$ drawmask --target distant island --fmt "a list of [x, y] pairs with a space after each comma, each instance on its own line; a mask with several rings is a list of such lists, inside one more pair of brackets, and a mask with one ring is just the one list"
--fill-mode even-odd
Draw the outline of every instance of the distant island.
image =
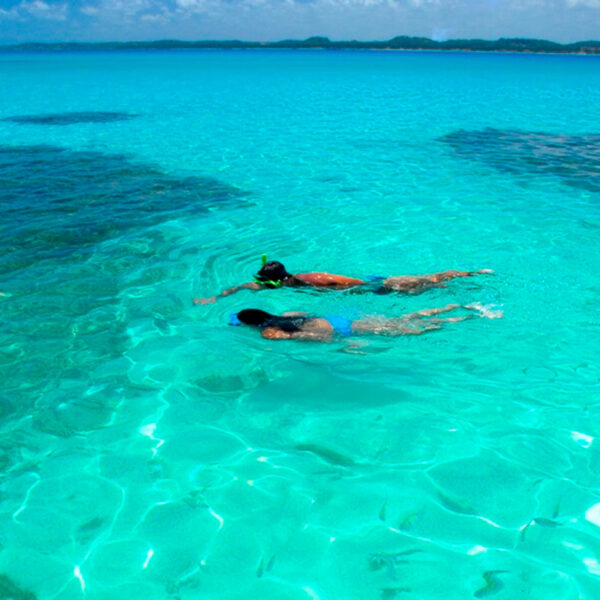
[[437, 41], [422, 37], [397, 36], [387, 41], [332, 41], [328, 38], [316, 36], [303, 40], [285, 40], [274, 42], [250, 42], [235, 40], [206, 40], [196, 41], [164, 40], [140, 42], [106, 42], [94, 43], [76, 42], [54, 43], [28, 43], [0, 46], [1, 51], [68, 51], [145, 50], [160, 49], [164, 50], [187, 49], [312, 49], [335, 50], [403, 50], [498, 52], [579, 54], [600, 54], [600, 41], [586, 41], [564, 44], [544, 40], [521, 38], [501, 38], [495, 41], [478, 39], [456, 39], [444, 41]]

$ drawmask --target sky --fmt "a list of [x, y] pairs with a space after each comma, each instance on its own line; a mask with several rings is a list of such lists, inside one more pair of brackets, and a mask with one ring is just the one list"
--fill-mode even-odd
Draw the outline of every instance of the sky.
[[249, 41], [271, 41], [285, 39], [302, 39], [315, 35], [326, 36], [334, 40], [386, 40], [399, 35], [423, 36], [439, 40], [454, 38], [496, 39], [500, 37], [529, 37], [565, 42], [600, 39], [600, 0], [0, 0], [0, 44], [34, 41], [115, 41], [171, 39], [193, 40], [204, 39], [239, 39]]

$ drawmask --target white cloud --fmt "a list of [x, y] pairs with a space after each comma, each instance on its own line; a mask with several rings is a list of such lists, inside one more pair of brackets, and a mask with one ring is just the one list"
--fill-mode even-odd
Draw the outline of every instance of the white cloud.
[[105, 10], [127, 16], [131, 16], [150, 10], [153, 4], [150, 0], [106, 0], [103, 4], [102, 9]]
[[107, 21], [113, 21], [117, 23], [123, 19], [129, 19], [139, 16], [143, 21], [161, 20], [169, 13], [162, 0], [96, 0], [96, 2], [83, 5], [79, 10], [83, 14]]
[[162, 13], [160, 14], [145, 14], [140, 17], [141, 21], [149, 23], [157, 23], [165, 21], [168, 17], [168, 15]]
[[92, 40], [155, 39], [170, 37], [185, 39], [214, 39], [235, 38], [253, 40], [269, 40], [306, 37], [317, 34], [336, 39], [388, 39], [397, 35], [429, 36], [438, 39], [453, 37], [479, 37], [487, 39], [502, 37], [533, 37], [567, 41], [597, 38], [597, 21], [600, 0], [27, 0], [0, 0], [0, 39], [23, 38], [23, 23], [27, 22], [31, 37], [37, 39], [56, 39], [58, 28], [53, 23], [61, 24], [60, 35]]
[[179, 8], [186, 9], [193, 9], [203, 4], [203, 0], [176, 0], [176, 4]]
[[541, 11], [546, 10], [559, 10], [562, 8], [575, 8], [579, 7], [596, 9], [594, 8], [600, 8], [600, 0], [511, 0], [505, 2], [504, 5], [508, 10], [531, 9], [537, 9]]
[[566, 0], [567, 5], [573, 7], [577, 7], [579, 6], [591, 8], [600, 8], [600, 0]]
[[25, 11], [35, 18], [62, 21], [66, 20], [67, 16], [68, 8], [66, 4], [48, 4], [42, 0], [32, 0], [34, 1], [27, 2], [23, 1], [20, 6]]
[[[250, 8], [262, 8], [267, 10], [282, 6], [284, 4], [290, 4], [285, 0], [236, 0], [234, 3], [227, 0], [175, 0], [176, 9], [172, 14], [179, 17], [196, 14], [211, 15], [216, 15], [224, 13], [228, 13], [232, 10], [237, 11]], [[293, 0], [291, 4], [295, 4]]]
[[100, 12], [98, 8], [92, 5], [87, 5], [80, 8], [80, 12], [86, 15], [91, 16], [97, 16]]
[[0, 18], [5, 19], [10, 19], [21, 20], [31, 18], [53, 21], [66, 21], [68, 14], [68, 8], [67, 4], [49, 4], [41, 0], [22, 0], [22, 2], [8, 10], [0, 9]]

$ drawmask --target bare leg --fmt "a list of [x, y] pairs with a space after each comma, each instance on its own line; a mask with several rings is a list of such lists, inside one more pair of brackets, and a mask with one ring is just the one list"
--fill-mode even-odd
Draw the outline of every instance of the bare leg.
[[447, 281], [459, 277], [468, 277], [473, 276], [479, 274], [488, 274], [494, 272], [490, 269], [482, 269], [475, 271], [471, 271], [449, 270], [444, 271], [430, 275], [424, 276], [429, 278], [433, 281], [439, 282], [440, 281]]
[[413, 328], [406, 325], [402, 326], [397, 325], [384, 332], [382, 330], [381, 334], [390, 336], [411, 335], [420, 335], [429, 331], [441, 329], [443, 323], [460, 322], [470, 318], [472, 315], [463, 315], [463, 316], [447, 318], [433, 319], [425, 321], [420, 321], [418, 326]]
[[492, 269], [481, 269], [476, 271], [447, 270], [433, 274], [420, 275], [416, 276], [391, 276], [384, 280], [383, 287], [391, 290], [403, 292], [417, 292], [432, 287], [443, 287], [443, 282], [459, 277], [468, 277], [480, 274], [493, 273]]
[[445, 307], [441, 308], [426, 309], [407, 314], [402, 316], [402, 318], [407, 320], [416, 319], [423, 317], [427, 317], [449, 312], [462, 306], [458, 304], [449, 304]]
[[391, 276], [384, 280], [383, 284], [383, 288], [390, 290], [401, 292], [413, 292], [420, 291], [426, 288], [436, 285], [436, 282], [432, 282], [425, 276]]
[[416, 313], [400, 318], [370, 318], [358, 320], [352, 323], [352, 332], [359, 334], [371, 334], [392, 336], [409, 335], [419, 335], [431, 330], [440, 329], [443, 323], [452, 322], [459, 322], [469, 318], [473, 315], [464, 315], [456, 317], [440, 318], [436, 318], [424, 320], [425, 317], [446, 312], [459, 307], [458, 305], [448, 305], [447, 307], [439, 309], [430, 309]]
[[[407, 335], [419, 335], [425, 332], [441, 328], [443, 323], [458, 322], [463, 321], [477, 316], [487, 318], [494, 319], [503, 317], [503, 311], [484, 306], [479, 303], [475, 303], [463, 306], [456, 304], [449, 304], [445, 307], [426, 309], [407, 314], [399, 318], [369, 317], [352, 322], [352, 331], [357, 334], [371, 334], [392, 336]], [[459, 308], [473, 311], [468, 314], [454, 317], [439, 318], [435, 316], [446, 313]]]

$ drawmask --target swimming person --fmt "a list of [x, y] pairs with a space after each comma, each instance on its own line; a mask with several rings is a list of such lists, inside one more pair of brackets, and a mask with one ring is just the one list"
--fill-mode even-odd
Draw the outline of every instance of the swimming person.
[[432, 274], [382, 277], [372, 277], [367, 280], [324, 272], [313, 272], [293, 274], [289, 273], [281, 262], [275, 261], [266, 262], [266, 255], [262, 256], [263, 263], [261, 268], [254, 277], [254, 281], [229, 288], [217, 295], [207, 298], [194, 298], [194, 304], [204, 304], [215, 303], [218, 298], [225, 297], [244, 289], [255, 290], [283, 287], [308, 287], [341, 290], [355, 288], [359, 291], [369, 291], [379, 294], [393, 292], [409, 293], [416, 294], [432, 287], [444, 287], [444, 282], [460, 277], [469, 277], [479, 274], [493, 273], [492, 269], [482, 269], [474, 271], [447, 270]]
[[442, 308], [427, 309], [407, 314], [397, 318], [389, 318], [377, 316], [367, 316], [354, 320], [338, 316], [317, 317], [302, 313], [285, 313], [279, 316], [257, 309], [246, 309], [231, 315], [229, 324], [234, 326], [245, 325], [253, 326], [260, 330], [262, 337], [275, 340], [290, 339], [319, 341], [324, 342], [330, 341], [337, 337], [344, 337], [369, 334], [390, 336], [419, 335], [428, 331], [440, 329], [443, 323], [462, 321], [474, 316], [474, 313], [452, 317], [436, 317], [460, 308], [479, 312], [479, 316], [489, 318], [502, 318], [502, 311], [493, 311], [478, 304], [463, 306], [456, 304], [450, 304]]

